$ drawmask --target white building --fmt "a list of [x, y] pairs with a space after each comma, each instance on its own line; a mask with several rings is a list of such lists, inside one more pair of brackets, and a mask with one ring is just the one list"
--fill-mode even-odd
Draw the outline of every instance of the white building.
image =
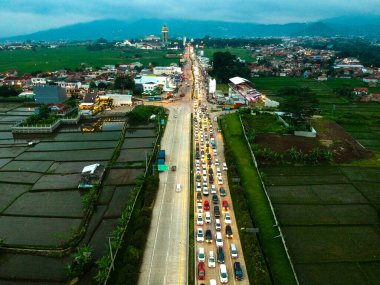
[[47, 83], [46, 78], [31, 78], [31, 82], [33, 86], [44, 85], [48, 84]]
[[132, 104], [132, 95], [118, 94], [107, 94], [101, 97], [107, 97], [113, 100], [112, 105], [115, 106], [129, 105], [130, 107]]
[[176, 87], [175, 83], [172, 81], [170, 77], [164, 76], [160, 76], [152, 74], [148, 74], [150, 75], [140, 75], [136, 76], [134, 80], [136, 84], [140, 84], [144, 87], [144, 91], [152, 90], [157, 86], [161, 85], [163, 87], [163, 91], [165, 92], [169, 92], [173, 91]]
[[176, 66], [158, 66], [153, 68], [153, 74], [158, 75], [166, 74], [167, 75], [182, 74], [182, 71], [180, 67]]
[[75, 90], [81, 88], [82, 85], [81, 82], [77, 81], [79, 82], [70, 82], [62, 81], [58, 81], [57, 84], [59, 86], [66, 89], [67, 90]]
[[216, 91], [216, 80], [212, 78], [209, 79], [209, 85], [208, 83], [209, 88], [209, 92], [210, 94], [214, 94]]

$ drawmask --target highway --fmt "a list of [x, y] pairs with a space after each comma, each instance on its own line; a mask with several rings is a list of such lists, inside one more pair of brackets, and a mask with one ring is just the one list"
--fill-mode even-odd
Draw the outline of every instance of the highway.
[[[186, 96], [181, 100], [169, 104], [165, 104], [165, 108], [169, 109], [170, 113], [165, 132], [161, 142], [161, 149], [166, 149], [166, 162], [169, 166], [176, 165], [177, 171], [160, 172], [160, 181], [158, 193], [153, 211], [153, 215], [138, 284], [145, 285], [149, 284], [153, 285], [158, 284], [187, 284], [188, 227], [189, 195], [189, 179], [191, 114], [192, 110], [191, 95], [191, 88], [182, 88], [186, 91]], [[175, 192], [176, 184], [181, 184], [181, 192]], [[184, 73], [189, 74], [189, 65]]]
[[[208, 122], [204, 124], [205, 118], [201, 119], [198, 116], [198, 124], [201, 120], [203, 123], [202, 128], [198, 128], [197, 142], [201, 141], [201, 129], [207, 126], [207, 131], [202, 132], [211, 135], [210, 130], [212, 125], [213, 132], [213, 136], [216, 142], [216, 148], [217, 154], [210, 146], [211, 159], [213, 162], [212, 167], [215, 179], [214, 184], [217, 189], [217, 195], [219, 199], [219, 205], [221, 214], [220, 219], [222, 226], [221, 232], [223, 237], [223, 247], [225, 259], [224, 263], [227, 267], [228, 279], [228, 284], [250, 285], [247, 275], [244, 257], [241, 245], [232, 202], [228, 182], [227, 171], [222, 171], [222, 165], [225, 161], [224, 152], [224, 144], [222, 134], [217, 132], [218, 127], [217, 123], [214, 119], [220, 112], [211, 113], [211, 109], [212, 105], [207, 102], [206, 97], [207, 92], [203, 83], [199, 84], [196, 80], [196, 85], [200, 86], [197, 93], [198, 105], [207, 107], [210, 118], [205, 120]], [[196, 242], [194, 254], [203, 246], [206, 254], [205, 267], [205, 280], [197, 280], [197, 284], [210, 284], [209, 279], [215, 279], [218, 285], [220, 284], [219, 269], [219, 265], [216, 261], [216, 268], [208, 268], [208, 260], [209, 252], [213, 250], [215, 258], [217, 255], [217, 247], [215, 243], [215, 236], [216, 232], [215, 225], [215, 218], [211, 209], [212, 217], [211, 224], [200, 226], [194, 225], [195, 229], [202, 228], [204, 234], [207, 228], [211, 230], [213, 239], [212, 243], [200, 242]], [[227, 211], [223, 210], [221, 205], [223, 200], [227, 200], [229, 207], [228, 211], [231, 217], [231, 225], [233, 236], [232, 238], [227, 238], [225, 232], [226, 224], [224, 220], [224, 216]], [[239, 261], [243, 270], [244, 279], [240, 281], [235, 280], [234, 276], [233, 263]], [[216, 178], [217, 168], [215, 161], [216, 157], [219, 162], [223, 180], [223, 185], [218, 185]], [[231, 258], [230, 244], [236, 244], [238, 254], [238, 258]], [[211, 192], [208, 197], [203, 195], [203, 201], [208, 200], [212, 210], [213, 204], [211, 197]], [[219, 190], [220, 186], [223, 186], [227, 194], [225, 197], [221, 197]], [[196, 210], [197, 201], [195, 192], [194, 199], [195, 208], [193, 209], [195, 218], [197, 215], [197, 208]], [[194, 74], [200, 74], [194, 79], [202, 81], [203, 79], [200, 71]], [[200, 149], [206, 152], [206, 148], [200, 145]], [[194, 142], [194, 154], [196, 151], [196, 142]], [[196, 260], [195, 269], [198, 265], [198, 261]], [[194, 68], [199, 68], [196, 62]], [[208, 160], [205, 154], [206, 164]], [[203, 218], [206, 212], [203, 210]], [[196, 134], [195, 129], [193, 134]], [[196, 180], [193, 185], [196, 185]], [[197, 272], [195, 272], [197, 278]]]

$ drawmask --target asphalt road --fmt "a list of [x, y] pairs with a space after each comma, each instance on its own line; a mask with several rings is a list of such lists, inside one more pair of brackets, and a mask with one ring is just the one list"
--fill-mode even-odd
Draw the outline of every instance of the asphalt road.
[[[170, 113], [165, 132], [161, 142], [161, 149], [165, 149], [166, 153], [166, 162], [169, 166], [176, 165], [177, 171], [160, 172], [160, 181], [158, 193], [155, 205], [153, 211], [153, 216], [151, 224], [139, 280], [139, 284], [143, 285], [152, 284], [187, 284], [187, 270], [188, 238], [189, 184], [190, 135], [192, 106], [191, 99], [191, 89], [186, 88], [186, 96], [181, 100], [165, 105], [170, 111]], [[175, 192], [176, 184], [181, 184], [181, 192]]]
[[[221, 213], [220, 219], [222, 226], [221, 232], [223, 237], [223, 246], [225, 259], [225, 263], [229, 277], [228, 284], [237, 284], [248, 285], [249, 281], [247, 275], [244, 257], [242, 249], [233, 206], [230, 194], [230, 190], [228, 184], [227, 172], [222, 170], [222, 165], [225, 161], [224, 152], [224, 146], [222, 134], [216, 131], [218, 127], [217, 122], [214, 121], [214, 118], [217, 113], [211, 113], [211, 104], [208, 103], [206, 99], [206, 90], [200, 89], [198, 96], [198, 101], [202, 106], [207, 106], [210, 116], [210, 120], [208, 120], [207, 133], [210, 129], [209, 126], [211, 122], [213, 127], [216, 144], [217, 156], [213, 155], [215, 151], [210, 147], [210, 152], [212, 156], [214, 176], [215, 180], [214, 184], [218, 190], [217, 193], [219, 200], [219, 205]], [[209, 244], [205, 242], [196, 242], [195, 250], [195, 254], [197, 254], [197, 250], [201, 247], [205, 248], [206, 257], [205, 264], [206, 280], [197, 280], [197, 284], [209, 284], [209, 279], [215, 279], [219, 285], [220, 284], [219, 271], [219, 265], [216, 261], [216, 268], [208, 268], [208, 261], [209, 251], [213, 251], [216, 259], [217, 255], [217, 249], [214, 238], [216, 233], [215, 224], [215, 218], [213, 214], [213, 210], [210, 210], [212, 219], [211, 224], [200, 226], [194, 225], [196, 233], [197, 228], [202, 228], [204, 233], [207, 229], [211, 229], [214, 240]], [[231, 218], [231, 225], [233, 236], [232, 238], [226, 238], [225, 229], [224, 215], [226, 211], [222, 210], [221, 204], [224, 199], [229, 203], [229, 211]], [[244, 278], [241, 282], [234, 279], [233, 264], [235, 261], [239, 261], [243, 270]], [[216, 172], [215, 159], [218, 158], [223, 179], [223, 185], [218, 185], [216, 181]], [[232, 258], [230, 251], [230, 244], [233, 243], [237, 246], [238, 254], [238, 258]], [[226, 189], [227, 196], [223, 197], [219, 196], [219, 187], [222, 186]], [[211, 208], [213, 208], [213, 203], [211, 200], [211, 192], [208, 196], [203, 196], [203, 201], [208, 200], [210, 204]], [[194, 208], [194, 216], [197, 216], [196, 210], [198, 209]], [[194, 204], [196, 207], [196, 196], [195, 196]], [[196, 259], [195, 269], [197, 267], [198, 263]], [[198, 137], [198, 141], [200, 141], [200, 131]], [[195, 152], [195, 141], [194, 143], [194, 154]], [[205, 155], [205, 160], [207, 163], [207, 158]], [[205, 215], [203, 210], [203, 212], [203, 218]], [[195, 180], [194, 185], [197, 184]]]

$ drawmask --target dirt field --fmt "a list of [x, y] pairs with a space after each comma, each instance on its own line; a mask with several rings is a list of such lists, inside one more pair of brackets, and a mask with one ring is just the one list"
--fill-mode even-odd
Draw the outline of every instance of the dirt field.
[[293, 147], [305, 153], [310, 152], [313, 148], [328, 149], [332, 151], [334, 161], [338, 163], [347, 163], [352, 161], [371, 158], [373, 154], [361, 146], [355, 139], [336, 123], [331, 121], [317, 119], [319, 120], [314, 120], [312, 124], [318, 133], [316, 138], [297, 137], [293, 135], [280, 135], [268, 133], [262, 134], [257, 134], [254, 143], [277, 152], [284, 152]]

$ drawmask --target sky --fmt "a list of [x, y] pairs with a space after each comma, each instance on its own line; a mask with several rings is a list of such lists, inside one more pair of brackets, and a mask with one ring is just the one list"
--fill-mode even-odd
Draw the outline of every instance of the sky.
[[156, 18], [163, 19], [168, 18], [248, 22], [271, 24], [276, 23], [280, 24], [292, 22], [308, 22], [345, 15], [370, 14], [376, 13], [380, 16], [380, 0], [281, 0], [156, 0], [0, 0], [0, 37], [26, 34], [42, 30], [83, 22], [102, 19], [115, 19], [136, 20], [142, 18]]

